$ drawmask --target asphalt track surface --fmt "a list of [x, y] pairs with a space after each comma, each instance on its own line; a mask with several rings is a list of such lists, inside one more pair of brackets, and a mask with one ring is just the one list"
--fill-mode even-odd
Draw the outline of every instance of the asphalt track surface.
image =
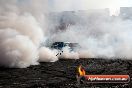
[[87, 58], [89, 59], [70, 60], [64, 60], [62, 59], [56, 62], [52, 63], [40, 63], [40, 65], [32, 66], [31, 66], [27, 68], [20, 69], [12, 68], [8, 68], [0, 67], [0, 88], [132, 88], [132, 81], [131, 81], [128, 83], [118, 83], [108, 84], [110, 83], [104, 84], [91, 83], [89, 84], [82, 84], [78, 85], [76, 77], [77, 72], [78, 73], [77, 69], [79, 65], [83, 65], [85, 67], [86, 73], [87, 74], [98, 75], [96, 74], [102, 75], [100, 74], [116, 75], [114, 74], [126, 75], [130, 75], [131, 78], [132, 76], [132, 62], [131, 60], [115, 59], [110, 59], [92, 58]]

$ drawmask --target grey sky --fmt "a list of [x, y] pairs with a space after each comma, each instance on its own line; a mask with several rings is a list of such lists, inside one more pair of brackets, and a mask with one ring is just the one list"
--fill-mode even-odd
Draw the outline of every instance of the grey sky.
[[49, 6], [51, 11], [57, 11], [72, 10], [84, 10], [94, 8], [115, 8], [132, 6], [132, 0], [48, 0], [49, 2]]

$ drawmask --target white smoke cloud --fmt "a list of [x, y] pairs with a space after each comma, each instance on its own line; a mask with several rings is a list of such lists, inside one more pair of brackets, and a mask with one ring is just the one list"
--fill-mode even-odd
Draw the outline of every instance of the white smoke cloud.
[[61, 50], [64, 51], [60, 53], [61, 55], [60, 54], [59, 58], [66, 59], [79, 59], [78, 52], [70, 51], [69, 47], [65, 47]]
[[[89, 23], [89, 18], [81, 16], [84, 14], [79, 14], [79, 17], [81, 17], [81, 21], [78, 17], [78, 19], [74, 18], [74, 16], [70, 17], [70, 20], [76, 21], [74, 25], [69, 25], [66, 29], [68, 30], [64, 31], [60, 31], [56, 34], [56, 29], [58, 30], [55, 24], [59, 25], [59, 19], [57, 19], [56, 23], [52, 22], [52, 20], [47, 19], [48, 9], [48, 1], [46, 0], [1, 0], [0, 3], [0, 58], [0, 65], [10, 67], [24, 68], [33, 65], [39, 64], [39, 62], [53, 62], [58, 60], [58, 58], [71, 59], [77, 59], [82, 58], [106, 56], [107, 57], [114, 57], [127, 56], [125, 57], [130, 58], [132, 57], [131, 53], [132, 49], [131, 48], [132, 42], [131, 33], [132, 21], [119, 19], [109, 21], [105, 21], [106, 17], [98, 18], [100, 19], [93, 18], [91, 19], [95, 19]], [[40, 47], [42, 43], [46, 43], [46, 38], [49, 38], [52, 43], [57, 41], [72, 42], [76, 42], [80, 44], [81, 48], [78, 52], [71, 52], [67, 47], [63, 48], [63, 52], [61, 56], [56, 56], [56, 54], [60, 51], [56, 50], [51, 50], [51, 49], [44, 46]], [[75, 1], [67, 0], [66, 3], [61, 0], [59, 0], [60, 4], [58, 5], [58, 0], [57, 2], [56, 0], [55, 2], [55, 6], [57, 9], [59, 7], [60, 10], [76, 10], [76, 8], [86, 8], [99, 7], [98, 5], [98, 1], [92, 0], [94, 1], [89, 1], [83, 0], [79, 2]], [[115, 2], [113, 0], [108, 2], [103, 0], [101, 3], [106, 2], [110, 4]], [[100, 4], [104, 7], [105, 5], [109, 6], [109, 5], [105, 3], [104, 5]], [[51, 24], [47, 24], [51, 22], [53, 23]], [[50, 27], [54, 29], [51, 30]], [[56, 2], [58, 6], [56, 6]], [[90, 3], [90, 5], [88, 4], [86, 3]]]
[[[132, 56], [130, 53], [132, 50], [131, 46], [132, 44], [132, 39], [131, 35], [132, 33], [131, 29], [132, 25], [131, 26], [132, 22], [130, 19], [127, 20], [120, 17], [114, 17], [116, 18], [110, 17], [101, 17], [90, 15], [91, 13], [86, 14], [82, 12], [79, 13], [75, 12], [76, 14], [75, 16], [80, 17], [84, 16], [84, 17], [77, 20], [76, 17], [74, 18], [70, 18], [70, 20], [76, 21], [75, 22], [75, 23], [70, 25], [64, 30], [62, 32], [54, 33], [51, 39], [53, 42], [58, 41], [68, 42], [79, 43], [81, 47], [81, 48], [78, 53], [79, 58], [83, 58], [96, 57], [96, 58], [101, 57], [105, 57], [110, 58], [114, 57], [119, 58], [117, 57], [131, 59], [132, 57]], [[70, 17], [67, 17], [72, 15], [65, 15], [61, 17], [63, 17], [69, 19], [69, 18]], [[73, 13], [71, 12], [71, 14], [75, 14]], [[90, 18], [87, 17], [91, 16], [90, 17]], [[81, 23], [80, 21], [81, 19]]]
[[50, 49], [45, 47], [41, 47], [39, 51], [39, 57], [40, 55], [39, 60], [41, 62], [54, 62], [58, 60], [58, 57], [55, 55], [59, 52], [56, 50], [50, 50]]
[[[52, 61], [52, 62], [57, 60], [56, 54], [49, 49], [48, 49], [44, 47], [42, 49], [38, 49], [40, 48], [40, 44], [45, 41], [46, 36], [45, 36], [47, 28], [45, 14], [47, 14], [47, 0], [33, 0], [23, 1], [23, 3], [18, 0], [11, 0], [13, 1], [5, 0], [1, 0], [0, 3], [0, 43], [0, 50], [1, 48], [0, 55], [0, 65], [8, 67], [12, 67], [23, 68], [27, 67], [31, 65], [35, 65], [38, 64], [38, 61], [48, 61]], [[27, 4], [22, 4], [25, 3]], [[44, 52], [44, 56], [43, 54]]]
[[32, 65], [39, 64], [36, 61], [38, 60], [38, 56], [37, 49], [35, 45], [33, 43], [29, 38], [29, 37], [19, 34], [18, 32], [12, 29], [1, 29], [0, 32], [1, 35], [0, 36], [1, 37], [0, 40], [1, 44], [0, 45], [1, 52], [0, 53], [0, 63], [1, 65], [5, 65], [11, 67], [17, 67], [22, 68]]

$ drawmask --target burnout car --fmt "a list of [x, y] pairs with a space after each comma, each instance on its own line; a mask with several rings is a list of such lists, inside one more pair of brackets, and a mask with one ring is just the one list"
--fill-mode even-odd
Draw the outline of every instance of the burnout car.
[[54, 42], [51, 47], [51, 48], [61, 50], [65, 47], [68, 47], [70, 51], [75, 51], [76, 52], [80, 47], [78, 43], [74, 43], [66, 42]]

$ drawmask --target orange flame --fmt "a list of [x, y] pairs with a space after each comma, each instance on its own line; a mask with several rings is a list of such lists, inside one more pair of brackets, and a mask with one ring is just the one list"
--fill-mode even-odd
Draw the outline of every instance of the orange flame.
[[86, 75], [86, 73], [84, 69], [83, 69], [81, 65], [80, 65], [78, 69], [79, 75], [82, 76]]

